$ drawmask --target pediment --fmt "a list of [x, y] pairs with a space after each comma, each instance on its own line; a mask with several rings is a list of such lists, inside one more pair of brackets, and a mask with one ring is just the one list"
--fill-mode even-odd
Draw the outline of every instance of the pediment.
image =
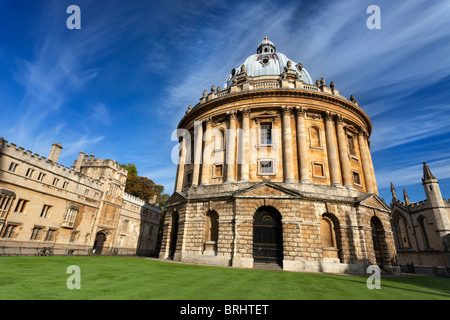
[[186, 200], [186, 196], [181, 192], [175, 191], [167, 201], [165, 205], [167, 207], [174, 205], [181, 202], [185, 202]]
[[281, 186], [270, 182], [263, 182], [254, 186], [241, 190], [239, 190], [234, 193], [234, 197], [240, 198], [255, 197], [265, 197], [284, 198], [288, 197], [290, 198], [294, 197], [299, 198], [301, 197], [298, 192]]
[[359, 204], [364, 206], [369, 207], [373, 209], [377, 209], [383, 211], [390, 212], [390, 208], [385, 204], [383, 200], [381, 200], [378, 196], [374, 195], [371, 195], [359, 201]]

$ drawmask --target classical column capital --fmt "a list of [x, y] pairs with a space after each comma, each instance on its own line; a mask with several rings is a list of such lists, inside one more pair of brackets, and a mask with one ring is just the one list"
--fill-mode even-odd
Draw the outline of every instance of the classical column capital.
[[327, 121], [333, 121], [333, 119], [335, 115], [329, 111], [325, 111], [323, 114], [324, 119]]
[[231, 111], [227, 111], [226, 113], [229, 118], [229, 119], [236, 120], [237, 116], [237, 111], [235, 110], [229, 110]]
[[292, 114], [292, 107], [291, 107], [284, 105], [282, 107], [281, 105], [281, 110], [283, 117], [285, 116], [289, 116], [289, 118]]
[[366, 128], [360, 127], [358, 129], [358, 135], [362, 135], [364, 138], [368, 138], [368, 132], [364, 129]]
[[244, 117], [248, 117], [246, 118], [250, 117], [250, 108], [244, 108], [239, 110], [243, 118]]
[[306, 116], [307, 108], [306, 108], [303, 106], [296, 106], [295, 108], [295, 112], [298, 118], [299, 117], [304, 117]]
[[345, 118], [341, 115], [340, 114], [336, 114], [335, 119], [336, 123], [339, 124], [344, 124], [344, 122]]

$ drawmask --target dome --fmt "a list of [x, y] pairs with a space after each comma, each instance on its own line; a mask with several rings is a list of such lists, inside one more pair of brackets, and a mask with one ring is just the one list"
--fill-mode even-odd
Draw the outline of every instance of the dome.
[[[281, 75], [287, 68], [288, 61], [292, 61], [290, 68], [296, 71], [299, 76], [299, 79], [308, 84], [313, 84], [313, 83], [309, 74], [302, 64], [295, 62], [287, 58], [282, 52], [277, 52], [274, 44], [266, 37], [259, 45], [257, 49], [257, 53], [248, 57], [243, 64], [245, 67], [246, 74], [251, 77]], [[233, 79], [242, 72], [240, 67], [233, 69], [228, 77], [224, 86], [224, 90], [228, 88], [233, 84]]]

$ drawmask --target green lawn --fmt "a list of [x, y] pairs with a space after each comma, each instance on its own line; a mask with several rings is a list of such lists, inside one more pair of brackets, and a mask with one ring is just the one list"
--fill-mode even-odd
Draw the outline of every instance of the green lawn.
[[[396, 277], [382, 277], [380, 290], [369, 290], [366, 285], [367, 277], [257, 270], [188, 265], [141, 258], [107, 257], [1, 257], [0, 262], [0, 299], [23, 299], [27, 300], [42, 299], [79, 299], [84, 300], [91, 299], [148, 300], [152, 299], [163, 300], [279, 300], [330, 299], [450, 299], [450, 279], [420, 276]], [[81, 271], [81, 289], [68, 290], [66, 283], [69, 276], [66, 272], [69, 265], [78, 265]]]

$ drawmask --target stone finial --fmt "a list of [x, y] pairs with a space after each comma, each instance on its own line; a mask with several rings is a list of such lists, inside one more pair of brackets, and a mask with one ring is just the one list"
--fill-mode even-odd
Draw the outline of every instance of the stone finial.
[[356, 102], [356, 100], [353, 94], [351, 94], [350, 99], [351, 102]]
[[334, 89], [335, 87], [335, 85], [333, 81], [331, 81], [330, 84], [330, 88]]
[[325, 79], [322, 77], [320, 81], [320, 84], [323, 85], [325, 84]]
[[241, 71], [242, 73], [246, 72], [246, 68], [244, 64], [242, 64], [241, 67]]
[[207, 96], [207, 92], [205, 89], [203, 92], [203, 97], [206, 97]]
[[291, 69], [292, 65], [292, 63], [289, 59], [287, 62], [287, 68], [290, 69]]
[[396, 192], [393, 184], [392, 182], [390, 183], [391, 187], [391, 192], [393, 199], [396, 199]]
[[214, 93], [215, 91], [216, 90], [214, 85], [212, 85], [211, 89], [211, 93]]
[[320, 82], [317, 78], [316, 83], [315, 81], [316, 86], [320, 86]]
[[217, 87], [217, 93], [220, 93], [221, 91], [221, 87], [219, 87], [221, 86]]
[[190, 112], [192, 109], [192, 105], [190, 104], [187, 109], [186, 112], [186, 114]]

